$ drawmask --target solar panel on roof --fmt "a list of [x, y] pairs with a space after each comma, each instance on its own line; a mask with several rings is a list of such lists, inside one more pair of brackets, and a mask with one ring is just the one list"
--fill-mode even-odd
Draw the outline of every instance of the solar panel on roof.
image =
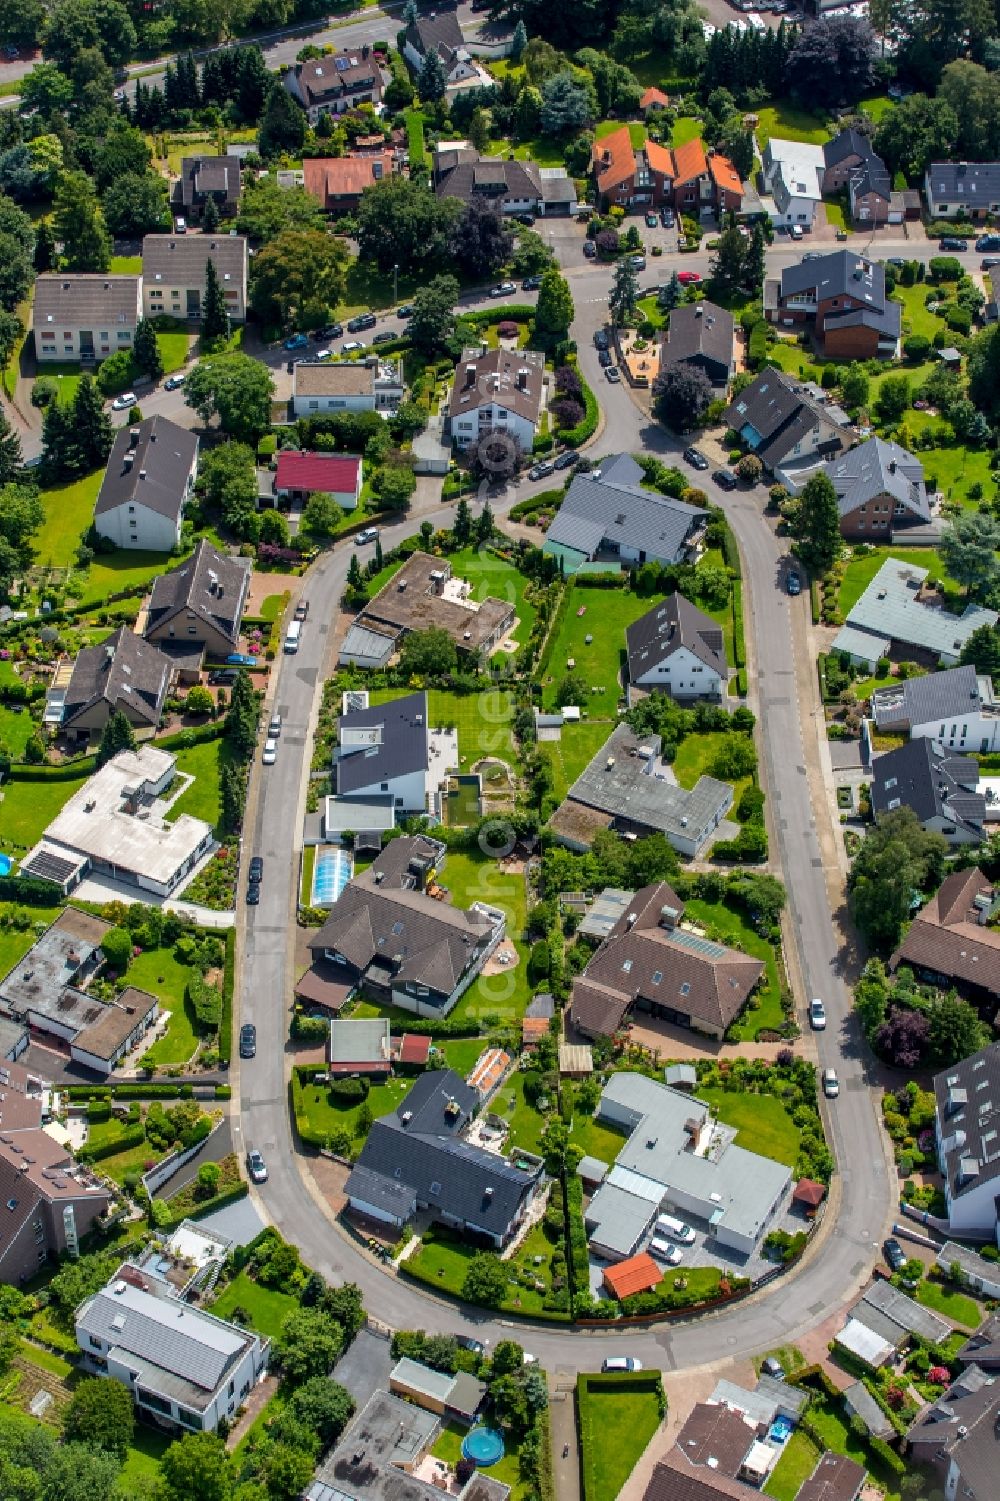
[[46, 851], [41, 851], [22, 866], [22, 870], [39, 878], [52, 880], [61, 884], [72, 875], [77, 867], [77, 862], [58, 856]]
[[727, 953], [725, 947], [699, 935], [682, 928], [678, 928], [671, 931], [671, 942], [707, 958], [721, 958]]
[[338, 72], [345, 72], [350, 65], [349, 61], [346, 57], [338, 56], [334, 59], [335, 66]]

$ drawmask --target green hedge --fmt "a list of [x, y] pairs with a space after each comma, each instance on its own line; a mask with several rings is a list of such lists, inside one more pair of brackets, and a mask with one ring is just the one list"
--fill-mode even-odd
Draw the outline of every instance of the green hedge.
[[40, 765], [30, 765], [26, 763], [12, 763], [11, 776], [12, 781], [36, 782], [78, 780], [83, 775], [90, 776], [97, 770], [96, 756], [87, 756], [60, 766]]
[[564, 499], [565, 491], [553, 489], [537, 493], [515, 504], [508, 513], [511, 520], [519, 520], [532, 515], [543, 509], [550, 507], [557, 509]]
[[600, 411], [596, 397], [578, 370], [585, 409], [585, 415], [577, 427], [561, 430], [558, 434], [559, 439], [567, 448], [579, 448], [593, 436], [598, 426]]
[[734, 665], [738, 668], [746, 668], [746, 656], [742, 591], [742, 583], [739, 577], [732, 580], [732, 610], [734, 637]]
[[70, 1100], [78, 1101], [114, 1099], [172, 1099], [193, 1097], [193, 1085], [174, 1082], [149, 1081], [145, 1083], [138, 1082], [117, 1084], [112, 1087], [105, 1086], [71, 1085], [66, 1092]]
[[582, 1182], [574, 1172], [566, 1181], [564, 1197], [566, 1226], [567, 1265], [573, 1295], [589, 1296], [589, 1249], [583, 1215], [583, 1195]]
[[0, 900], [8, 901], [27, 906], [55, 906], [60, 902], [62, 894], [60, 888], [54, 883], [34, 877], [12, 876], [0, 877]]
[[235, 949], [236, 937], [234, 929], [229, 929], [226, 938], [222, 1012], [220, 1024], [218, 1049], [222, 1066], [229, 1066], [232, 1054], [233, 1010], [235, 976]]
[[224, 724], [221, 720], [193, 728], [186, 729], [175, 734], [158, 739], [153, 744], [157, 748], [169, 751], [186, 748], [193, 744], [200, 744], [220, 738], [224, 735]]
[[[115, 1155], [140, 1147], [146, 1140], [144, 1129], [141, 1124], [124, 1132], [120, 1138], [114, 1141], [109, 1141], [99, 1146], [91, 1147], [85, 1144], [78, 1150], [77, 1157], [82, 1162], [98, 1162]], [[150, 1151], [152, 1157], [153, 1151], [151, 1146]]]
[[814, 579], [809, 586], [812, 624], [815, 626], [819, 624], [821, 616], [821, 609], [819, 585]]
[[724, 528], [722, 536], [722, 548], [725, 564], [736, 579], [742, 578], [741, 562], [738, 547], [731, 529], [727, 523]]

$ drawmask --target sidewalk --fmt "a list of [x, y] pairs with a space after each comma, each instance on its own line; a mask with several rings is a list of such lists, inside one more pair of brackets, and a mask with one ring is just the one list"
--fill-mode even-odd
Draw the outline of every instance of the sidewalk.
[[[580, 1501], [581, 1483], [575, 1401], [575, 1375], [562, 1369], [548, 1373], [553, 1471], [555, 1484], [556, 1501]], [[564, 1456], [563, 1450], [568, 1446], [569, 1453]]]

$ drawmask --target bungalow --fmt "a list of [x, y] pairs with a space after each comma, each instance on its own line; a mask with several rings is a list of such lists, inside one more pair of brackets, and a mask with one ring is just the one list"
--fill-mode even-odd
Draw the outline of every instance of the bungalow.
[[295, 418], [336, 411], [376, 411], [389, 414], [398, 407], [406, 392], [399, 365], [391, 361], [371, 357], [363, 361], [342, 362], [324, 361], [295, 361], [292, 375], [292, 408]]
[[956, 162], [933, 163], [926, 168], [924, 188], [929, 218], [934, 219], [967, 218], [978, 221], [1000, 212], [1000, 161], [976, 163]]
[[956, 666], [966, 641], [979, 626], [997, 624], [998, 612], [970, 603], [959, 616], [943, 608], [939, 595], [925, 588], [929, 570], [889, 557], [847, 615], [847, 624], [833, 641], [833, 651], [848, 650], [856, 660], [873, 663], [891, 651], [903, 651], [909, 657], [930, 666], [940, 665]]
[[585, 562], [607, 557], [626, 565], [641, 565], [648, 561], [666, 564], [686, 561], [693, 555], [704, 530], [706, 511], [643, 487], [641, 467], [628, 453], [602, 459], [600, 467], [585, 474], [576, 473], [558, 512], [548, 530], [543, 550], [562, 559], [567, 573], [574, 572]]
[[474, 198], [484, 199], [504, 214], [563, 215], [575, 212], [577, 205], [576, 187], [563, 167], [540, 168], [534, 161], [486, 157], [464, 142], [443, 142], [434, 148], [432, 174], [433, 189], [439, 197], [456, 198], [467, 204]]
[[650, 86], [643, 93], [639, 102], [639, 108], [647, 118], [655, 117], [670, 106], [670, 101], [668, 95], [655, 86]]
[[278, 453], [274, 478], [274, 492], [279, 503], [304, 504], [313, 493], [328, 493], [344, 510], [354, 510], [359, 502], [362, 485], [363, 462], [360, 456], [283, 449]]

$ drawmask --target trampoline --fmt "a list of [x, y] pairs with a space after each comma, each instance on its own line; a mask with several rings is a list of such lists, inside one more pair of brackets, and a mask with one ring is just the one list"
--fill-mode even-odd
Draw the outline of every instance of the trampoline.
[[505, 1449], [502, 1435], [496, 1430], [482, 1426], [477, 1426], [468, 1433], [461, 1446], [463, 1457], [475, 1463], [478, 1468], [487, 1468], [497, 1463], [504, 1457]]

